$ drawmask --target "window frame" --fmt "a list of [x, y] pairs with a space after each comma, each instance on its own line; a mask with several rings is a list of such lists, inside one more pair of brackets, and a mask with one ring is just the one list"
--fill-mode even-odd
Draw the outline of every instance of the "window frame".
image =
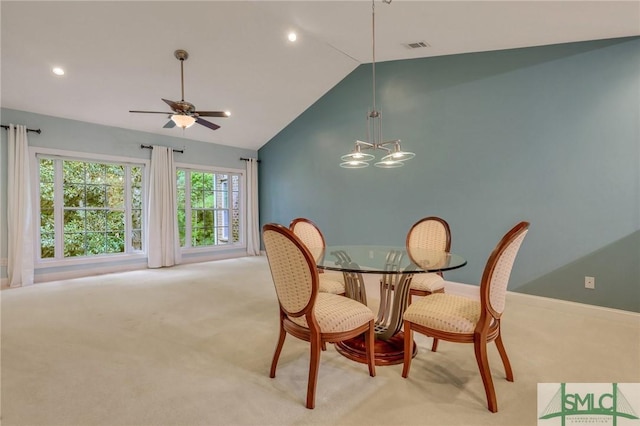
[[[176, 180], [179, 170], [204, 173], [235, 175], [239, 175], [238, 191], [239, 231], [239, 242], [223, 244], [192, 247], [185, 234], [185, 246], [180, 246], [180, 249], [183, 254], [230, 250], [231, 249], [246, 249], [246, 193], [247, 189], [246, 184], [246, 170], [240, 169], [184, 163], [175, 163]], [[185, 211], [185, 227], [191, 227], [191, 215]], [[233, 220], [232, 211], [232, 203], [230, 199], [228, 208], [230, 227]], [[228, 194], [231, 195], [232, 191], [232, 185], [228, 185]], [[185, 193], [185, 199], [189, 197]]]
[[[34, 232], [34, 265], [36, 269], [50, 267], [105, 263], [117, 261], [147, 258], [147, 242], [148, 226], [147, 222], [149, 171], [150, 160], [145, 159], [115, 156], [37, 147], [31, 147], [30, 160], [32, 183], [31, 195], [33, 215], [32, 221]], [[41, 156], [58, 160], [65, 160], [87, 162], [118, 164], [130, 166], [138, 166], [143, 168], [142, 179], [142, 205], [143, 235], [141, 240], [142, 250], [133, 252], [115, 253], [105, 253], [89, 256], [68, 257], [42, 258], [41, 246], [40, 209], [40, 160]], [[54, 182], [55, 240], [56, 253], [62, 253], [64, 234], [64, 206], [57, 199], [62, 197], [63, 184], [62, 176], [56, 176], [56, 181]], [[125, 199], [125, 216], [127, 221], [131, 226], [131, 196]], [[127, 247], [131, 245], [128, 240]]]

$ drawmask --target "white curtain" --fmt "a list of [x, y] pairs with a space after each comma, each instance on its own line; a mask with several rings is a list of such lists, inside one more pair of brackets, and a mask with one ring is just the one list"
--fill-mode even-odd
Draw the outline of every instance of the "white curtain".
[[19, 287], [33, 284], [34, 274], [34, 264], [33, 217], [32, 213], [28, 142], [26, 126], [9, 124], [8, 133], [8, 175], [7, 188], [8, 252], [8, 278], [10, 287]]
[[247, 248], [247, 254], [255, 256], [260, 255], [260, 241], [259, 218], [258, 191], [258, 160], [251, 158], [246, 162], [247, 190]]
[[154, 268], [177, 265], [181, 262], [177, 215], [177, 205], [176, 172], [173, 157], [173, 149], [161, 146], [153, 146], [150, 169], [148, 229], [148, 268]]

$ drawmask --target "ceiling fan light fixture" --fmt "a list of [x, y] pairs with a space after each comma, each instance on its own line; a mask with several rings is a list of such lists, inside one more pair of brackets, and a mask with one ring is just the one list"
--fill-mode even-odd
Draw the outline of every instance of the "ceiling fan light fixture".
[[162, 127], [165, 128], [172, 128], [176, 126], [185, 129], [196, 123], [212, 130], [217, 130], [220, 126], [204, 119], [201, 117], [218, 117], [225, 118], [231, 115], [230, 111], [198, 111], [193, 104], [184, 100], [184, 62], [189, 56], [186, 51], [181, 49], [174, 52], [174, 56], [180, 61], [181, 79], [181, 100], [177, 101], [161, 98], [171, 109], [172, 112], [130, 110], [129, 113], [141, 113], [164, 114], [170, 117], [170, 121]]
[[178, 126], [184, 129], [189, 127], [193, 125], [196, 121], [197, 120], [193, 117], [188, 115], [178, 114], [174, 114], [171, 116], [171, 120], [175, 122], [177, 126]]

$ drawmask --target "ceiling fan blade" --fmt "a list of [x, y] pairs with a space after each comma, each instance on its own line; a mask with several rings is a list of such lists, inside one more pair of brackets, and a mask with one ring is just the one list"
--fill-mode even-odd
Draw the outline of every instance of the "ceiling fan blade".
[[172, 109], [172, 110], [176, 111], [180, 109], [178, 104], [176, 102], [162, 98], [161, 98], [164, 102], [168, 104]]
[[220, 128], [220, 126], [218, 125], [202, 119], [200, 118], [196, 118], [196, 123], [200, 124], [213, 130]]
[[172, 120], [170, 120], [162, 127], [165, 128], [171, 128], [175, 127], [176, 123]]
[[209, 117], [229, 118], [226, 112], [222, 111], [195, 111], [194, 113], [200, 116]]
[[175, 113], [171, 112], [167, 112], [149, 111], [145, 111], [131, 110], [128, 112], [133, 113], [149, 113], [160, 114], [164, 114], [171, 115]]

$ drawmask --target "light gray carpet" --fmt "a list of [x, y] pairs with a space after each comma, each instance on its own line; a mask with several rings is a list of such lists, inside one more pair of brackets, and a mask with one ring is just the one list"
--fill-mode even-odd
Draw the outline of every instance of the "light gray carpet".
[[442, 342], [437, 353], [429, 353], [430, 339], [417, 337], [419, 348], [408, 379], [401, 378], [402, 365], [378, 367], [375, 379], [368, 376], [366, 365], [354, 363], [338, 354], [331, 345], [322, 353], [315, 410], [304, 408], [309, 359], [307, 343], [287, 337], [275, 380], [267, 376], [277, 337], [277, 303], [265, 257], [224, 260], [165, 269], [129, 272], [49, 283], [1, 292], [1, 412], [3, 425], [399, 425], [535, 425], [537, 421], [537, 382], [640, 382], [640, 316], [519, 295], [509, 295], [502, 334], [516, 375], [513, 384], [506, 381], [495, 346], [489, 348], [500, 413], [489, 413], [471, 345]]

